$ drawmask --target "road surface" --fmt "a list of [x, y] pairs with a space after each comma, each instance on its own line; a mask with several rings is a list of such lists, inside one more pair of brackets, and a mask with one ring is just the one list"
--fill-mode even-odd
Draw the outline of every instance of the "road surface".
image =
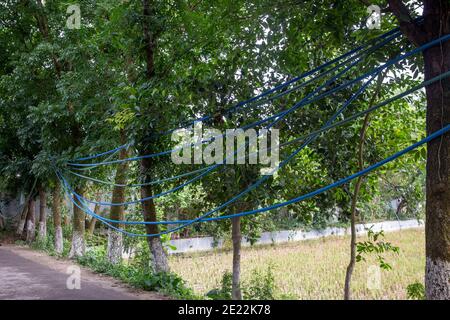
[[130, 300], [134, 299], [145, 300], [159, 300], [167, 298], [160, 294], [134, 289], [110, 277], [99, 275], [79, 266], [68, 260], [57, 259], [23, 247], [4, 245], [0, 247], [0, 300], [8, 299], [12, 300], [23, 299], [88, 300]]

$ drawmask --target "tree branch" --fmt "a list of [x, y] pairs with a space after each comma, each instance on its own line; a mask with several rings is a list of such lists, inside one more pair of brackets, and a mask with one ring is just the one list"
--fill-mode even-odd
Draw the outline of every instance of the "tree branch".
[[[47, 42], [51, 42], [49, 29], [48, 22], [47, 18], [43, 12], [44, 10], [44, 6], [41, 0], [39, 0], [36, 2], [39, 10], [34, 14], [34, 16], [37, 22], [38, 26], [38, 28], [43, 37]], [[56, 73], [56, 75], [58, 79], [61, 77], [62, 67], [60, 62], [53, 52], [52, 55], [52, 59]]]
[[389, 6], [390, 11], [394, 14], [399, 22], [400, 28], [401, 30], [415, 46], [420, 46], [426, 42], [426, 37], [425, 33], [419, 25], [413, 19], [409, 10], [403, 2], [402, 0], [388, 0]]

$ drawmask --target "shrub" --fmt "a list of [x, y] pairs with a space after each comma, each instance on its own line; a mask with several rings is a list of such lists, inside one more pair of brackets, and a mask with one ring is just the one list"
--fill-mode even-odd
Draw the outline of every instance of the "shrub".
[[136, 287], [149, 291], [158, 291], [177, 298], [186, 299], [194, 299], [196, 298], [192, 290], [187, 286], [184, 280], [174, 273], [160, 272], [155, 273], [148, 267], [143, 267], [141, 263], [129, 264], [122, 263], [118, 264], [112, 264], [107, 260], [105, 246], [98, 246], [90, 249], [84, 256], [77, 259], [81, 265], [86, 266], [99, 273], [103, 273], [119, 279]]
[[207, 293], [206, 296], [214, 300], [231, 300], [232, 296], [232, 273], [226, 270], [222, 276], [220, 287], [212, 290]]
[[[271, 300], [275, 299], [274, 293], [276, 288], [273, 272], [273, 267], [269, 266], [266, 272], [262, 272], [257, 269], [253, 270], [250, 280], [247, 282], [241, 282], [241, 289], [243, 294], [243, 298], [247, 300]], [[206, 296], [214, 300], [230, 300], [232, 297], [232, 272], [226, 271], [222, 277], [220, 287], [212, 290], [207, 293]]]
[[415, 300], [424, 300], [425, 298], [425, 288], [423, 284], [418, 282], [417, 282], [407, 286], [407, 295], [408, 299]]
[[54, 244], [53, 237], [49, 235], [48, 234], [45, 238], [41, 238], [37, 237], [35, 241], [30, 245], [31, 248], [37, 250], [41, 250], [46, 252], [51, 255], [53, 255], [55, 251], [54, 250]]
[[150, 274], [144, 281], [144, 288], [147, 290], [158, 291], [170, 294], [179, 298], [189, 299], [193, 299], [194, 297], [193, 291], [187, 287], [185, 281], [175, 273], [167, 272], [159, 272]]
[[243, 294], [244, 299], [251, 300], [274, 300], [275, 283], [275, 279], [273, 273], [273, 266], [270, 265], [265, 273], [257, 270], [257, 269], [253, 270], [251, 278], [248, 284], [242, 288]]

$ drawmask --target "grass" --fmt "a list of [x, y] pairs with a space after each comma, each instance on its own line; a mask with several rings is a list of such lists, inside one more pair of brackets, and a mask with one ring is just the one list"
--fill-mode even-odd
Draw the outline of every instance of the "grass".
[[[308, 299], [342, 299], [345, 272], [349, 257], [349, 237], [332, 237], [328, 238], [292, 243], [275, 246], [258, 246], [242, 249], [242, 281], [247, 280], [254, 269], [265, 270], [272, 264], [276, 288], [275, 295], [279, 298]], [[379, 266], [374, 258], [369, 257], [366, 262], [358, 262], [355, 268], [352, 284], [353, 299], [406, 299], [406, 289], [408, 285], [417, 282], [423, 283], [425, 261], [424, 238], [424, 229], [411, 229], [398, 232], [386, 233], [384, 241], [388, 241], [395, 245], [400, 247], [400, 255], [392, 254], [385, 255], [387, 261], [392, 266], [393, 270], [387, 271], [381, 271], [381, 285], [379, 289], [368, 289], [368, 274], [374, 269], [369, 266]], [[229, 250], [187, 255], [171, 256], [170, 261], [171, 269], [185, 279], [197, 294], [204, 294], [210, 290], [217, 287], [224, 272], [231, 269], [232, 261], [232, 256]]]

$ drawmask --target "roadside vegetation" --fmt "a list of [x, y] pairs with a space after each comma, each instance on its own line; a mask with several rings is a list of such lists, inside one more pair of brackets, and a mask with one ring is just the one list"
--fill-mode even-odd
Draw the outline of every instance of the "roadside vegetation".
[[[435, 40], [450, 30], [450, 2], [446, 0], [376, 0], [384, 10], [379, 28], [367, 27], [367, 1], [209, 0], [140, 0], [80, 0], [71, 5], [63, 1], [0, 1], [0, 230], [7, 230], [23, 243], [56, 256], [66, 257], [144, 289], [161, 291], [175, 297], [227, 299], [318, 298], [403, 298], [407, 296], [421, 299], [425, 287], [428, 299], [450, 299], [448, 285], [436, 285], [448, 277], [450, 266], [448, 217], [450, 198], [449, 161], [450, 139], [448, 132], [369, 173], [362, 170], [386, 159], [445, 127], [450, 121], [450, 58], [450, 41]], [[170, 133], [179, 128], [190, 129], [200, 118], [206, 129], [280, 129], [280, 169], [273, 175], [261, 175], [261, 155], [257, 164], [218, 164], [205, 172], [207, 163], [196, 161], [179, 165], [170, 157], [176, 144]], [[246, 236], [253, 244], [264, 231], [318, 229], [334, 225], [350, 226], [352, 237], [282, 246], [241, 249], [241, 239]], [[166, 249], [174, 239], [206, 236], [227, 240], [230, 251], [190, 257], [169, 257]], [[356, 239], [355, 224], [412, 218], [426, 220], [426, 245], [420, 230], [388, 235], [373, 233], [365, 240]], [[383, 269], [383, 289], [368, 292], [364, 287], [364, 270], [373, 264]], [[203, 216], [234, 215], [218, 221], [191, 221]], [[202, 136], [197, 150], [215, 152]], [[343, 120], [342, 124], [316, 135], [311, 132]], [[336, 187], [335, 183], [358, 172], [365, 173]], [[398, 99], [399, 94], [422, 85], [421, 89]], [[436, 41], [427, 51], [421, 45]], [[131, 255], [134, 259], [123, 259], [123, 253]], [[298, 76], [322, 66], [304, 77]]]

